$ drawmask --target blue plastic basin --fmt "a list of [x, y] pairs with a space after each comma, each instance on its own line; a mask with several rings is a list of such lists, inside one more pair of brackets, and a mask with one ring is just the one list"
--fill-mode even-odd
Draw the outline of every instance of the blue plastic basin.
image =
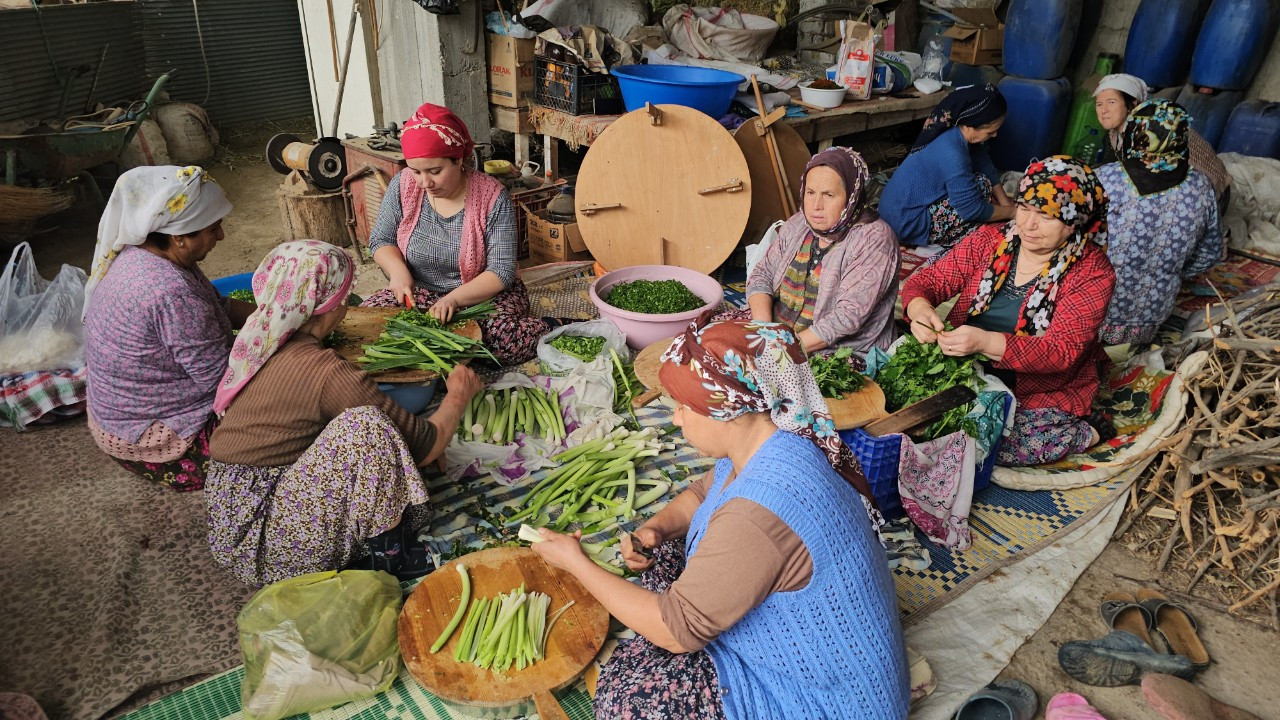
[[628, 65], [612, 68], [611, 73], [617, 77], [627, 111], [643, 109], [646, 103], [682, 105], [695, 108], [716, 119], [724, 115], [745, 78], [734, 73], [708, 68], [673, 65]]
[[224, 296], [235, 290], [252, 290], [251, 282], [254, 273], [250, 272], [220, 278], [211, 280], [211, 283], [218, 292]]

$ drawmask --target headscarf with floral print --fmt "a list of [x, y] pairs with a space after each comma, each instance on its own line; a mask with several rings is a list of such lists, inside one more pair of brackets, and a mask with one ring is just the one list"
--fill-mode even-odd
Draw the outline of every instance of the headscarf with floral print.
[[[1016, 202], [1031, 206], [1071, 227], [1071, 233], [1036, 279], [1015, 327], [1015, 335], [1042, 335], [1047, 329], [1054, 313], [1060, 280], [1080, 257], [1089, 243], [1106, 244], [1106, 222], [1107, 194], [1091, 167], [1068, 156], [1060, 155], [1031, 163], [1020, 183]], [[995, 250], [990, 265], [983, 275], [969, 312], [970, 317], [986, 312], [999, 289], [1008, 278], [1021, 243], [1015, 221], [1009, 221], [1004, 239]]]
[[827, 456], [834, 469], [860, 493], [870, 509], [874, 502], [867, 481], [852, 453], [836, 433], [833, 420], [810, 369], [806, 355], [792, 330], [785, 324], [738, 320], [710, 322], [711, 311], [691, 323], [683, 334], [677, 336], [662, 357], [659, 380], [667, 394], [696, 413], [726, 422], [747, 413], [769, 412], [778, 428], [810, 439]]
[[1188, 147], [1191, 117], [1179, 104], [1156, 98], [1141, 103], [1130, 112], [1121, 131], [1118, 155], [1122, 167], [1140, 195], [1144, 196], [1163, 191], [1176, 186], [1185, 180], [1190, 170]]
[[118, 255], [125, 247], [144, 244], [150, 234], [189, 235], [209, 227], [230, 213], [232, 206], [221, 189], [202, 168], [195, 166], [144, 166], [129, 170], [119, 177], [100, 220], [92, 265], [85, 291], [82, 319], [87, 313], [93, 293]]
[[801, 179], [801, 197], [804, 197], [809, 172], [816, 167], [828, 167], [840, 177], [846, 193], [845, 206], [835, 224], [829, 229], [819, 232], [810, 225], [812, 231], [829, 239], [839, 240], [854, 224], [864, 224], [876, 220], [878, 216], [875, 210], [869, 209], [865, 189], [870, 179], [869, 168], [860, 154], [849, 147], [836, 146], [815, 154], [807, 164]]
[[914, 153], [923, 149], [944, 133], [960, 125], [977, 127], [991, 123], [1007, 114], [1007, 102], [1002, 94], [993, 85], [987, 84], [982, 86], [974, 85], [956, 88], [946, 97], [941, 100], [926, 120], [910, 151]]
[[330, 244], [314, 240], [298, 240], [279, 245], [268, 254], [253, 275], [252, 287], [257, 307], [246, 320], [232, 347], [227, 371], [216, 392], [213, 410], [220, 416], [224, 414], [235, 397], [274, 353], [282, 347], [311, 317], [331, 311], [345, 303], [354, 275], [353, 264], [344, 251]]

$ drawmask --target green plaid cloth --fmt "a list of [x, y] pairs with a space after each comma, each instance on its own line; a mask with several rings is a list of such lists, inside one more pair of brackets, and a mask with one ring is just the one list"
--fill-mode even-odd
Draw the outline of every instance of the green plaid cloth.
[[83, 412], [87, 396], [86, 383], [87, 369], [82, 366], [76, 369], [65, 369], [0, 375], [0, 427], [14, 427], [21, 432], [26, 426], [43, 419], [77, 415]]

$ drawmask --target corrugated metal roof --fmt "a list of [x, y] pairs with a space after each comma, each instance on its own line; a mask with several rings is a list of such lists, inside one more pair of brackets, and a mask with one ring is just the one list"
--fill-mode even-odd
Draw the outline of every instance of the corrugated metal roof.
[[[167, 86], [172, 99], [202, 104], [216, 125], [311, 115], [312, 107], [300, 22], [295, 0], [139, 0], [138, 4], [145, 43], [145, 70], [149, 79], [175, 68], [178, 72]], [[205, 49], [202, 58], [200, 35]]]
[[[44, 7], [39, 15], [32, 9], [0, 10], [0, 99], [0, 121], [51, 119], [57, 114], [61, 85], [50, 65], [40, 29], [42, 23], [60, 71], [64, 73], [82, 64], [97, 66], [104, 43], [111, 43], [99, 79], [95, 97], [102, 102], [137, 99], [143, 95], [148, 84], [143, 72], [144, 54], [140, 31], [134, 20], [135, 2], [104, 2], [90, 4]], [[80, 114], [84, 109], [93, 75], [92, 71], [73, 80], [67, 114]]]

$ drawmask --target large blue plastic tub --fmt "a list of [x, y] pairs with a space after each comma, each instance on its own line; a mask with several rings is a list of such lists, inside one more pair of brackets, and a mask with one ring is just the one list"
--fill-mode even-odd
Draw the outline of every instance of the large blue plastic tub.
[[1206, 3], [1201, 0], [1142, 0], [1132, 22], [1124, 52], [1123, 71], [1141, 78], [1151, 87], [1160, 88], [1182, 85], [1186, 77]]
[[1008, 8], [1003, 41], [1003, 69], [1006, 74], [1030, 79], [1049, 80], [1063, 75], [1067, 67], [1078, 31], [1082, 12], [1083, 0], [1012, 0]]
[[1239, 104], [1232, 112], [1218, 146], [1218, 153], [1237, 153], [1250, 156], [1280, 159], [1280, 103], [1270, 103], [1262, 101], [1250, 101]]
[[1191, 84], [1222, 90], [1244, 91], [1248, 88], [1261, 65], [1275, 36], [1271, 5], [1271, 0], [1213, 0], [1198, 35], [1192, 60], [1190, 78]]
[[252, 290], [251, 282], [254, 273], [250, 272], [214, 279], [210, 281], [214, 287], [222, 296], [226, 296], [231, 292], [237, 290]]
[[1041, 80], [1009, 75], [1000, 81], [998, 88], [1008, 103], [1008, 114], [996, 137], [987, 144], [994, 165], [1001, 171], [1023, 171], [1033, 159], [1042, 159], [1057, 153], [1061, 147], [1072, 98], [1071, 84], [1067, 79]]
[[617, 78], [627, 111], [643, 109], [646, 103], [682, 105], [695, 108], [714, 118], [718, 119], [726, 113], [744, 78], [734, 73], [708, 68], [673, 65], [627, 65], [612, 68], [611, 73]]

